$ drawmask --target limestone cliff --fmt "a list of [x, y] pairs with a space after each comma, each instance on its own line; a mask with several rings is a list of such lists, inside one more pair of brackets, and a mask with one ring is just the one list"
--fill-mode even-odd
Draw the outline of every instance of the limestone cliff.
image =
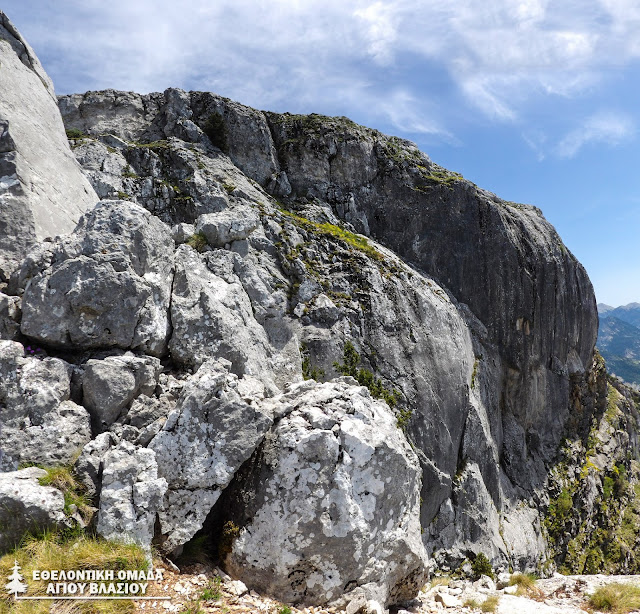
[[[610, 494], [615, 467], [627, 471], [622, 506], [633, 508], [634, 465], [620, 456], [635, 436], [633, 398], [606, 412], [606, 382], [593, 352], [597, 327], [596, 305], [587, 275], [537, 208], [506, 202], [433, 163], [411, 143], [357, 125], [346, 119], [261, 112], [212, 94], [172, 89], [146, 96], [112, 90], [60, 97], [59, 104], [74, 154], [100, 200], [68, 235], [34, 245], [13, 275], [0, 304], [0, 391], [2, 471], [14, 471], [21, 462], [68, 462], [80, 451], [74, 468], [98, 507], [97, 531], [104, 536], [122, 535], [175, 557], [194, 536], [206, 535], [224, 567], [253, 587], [296, 603], [343, 603], [356, 595], [388, 605], [411, 598], [431, 567], [462, 567], [481, 552], [497, 567], [543, 572], [571, 562], [562, 546], [577, 538], [603, 551], [595, 526], [602, 521], [602, 495], [574, 515], [555, 512], [565, 499], [588, 488], [581, 473], [587, 458], [603, 472], [591, 491]], [[601, 430], [600, 448], [588, 445], [595, 428]]]
[[70, 152], [52, 84], [30, 46], [17, 31], [6, 15], [0, 10], [0, 283], [7, 280], [8, 273], [24, 258], [28, 249], [39, 240], [72, 230], [82, 213], [97, 202], [96, 195]]

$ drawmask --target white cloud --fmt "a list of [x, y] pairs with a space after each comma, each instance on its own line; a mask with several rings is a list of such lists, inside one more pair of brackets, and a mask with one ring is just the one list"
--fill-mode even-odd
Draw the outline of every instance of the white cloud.
[[366, 25], [368, 44], [368, 51], [375, 60], [382, 64], [386, 64], [390, 62], [393, 54], [393, 46], [396, 40], [397, 33], [396, 26], [396, 19], [391, 6], [379, 1], [364, 8], [354, 11], [354, 16], [361, 19]]
[[640, 55], [640, 6], [636, 0], [463, 0], [452, 2], [437, 0], [276, 0], [110, 0], [68, 0], [62, 4], [42, 0], [5, 0], [4, 11], [24, 16], [28, 37], [41, 56], [44, 49], [57, 87], [62, 92], [111, 87], [146, 92], [177, 86], [189, 89], [209, 89], [257, 107], [281, 110], [351, 113], [353, 108], [367, 117], [384, 117], [401, 131], [452, 137], [446, 125], [458, 120], [461, 113], [481, 115], [493, 121], [527, 123], [527, 114], [538, 99], [585, 97], [606, 79], [612, 65], [624, 67]]
[[628, 140], [635, 134], [635, 125], [632, 119], [627, 115], [608, 112], [602, 112], [589, 117], [582, 126], [568, 133], [557, 145], [556, 152], [560, 157], [572, 158], [586, 145], [594, 143], [602, 143], [608, 145], [616, 145]]

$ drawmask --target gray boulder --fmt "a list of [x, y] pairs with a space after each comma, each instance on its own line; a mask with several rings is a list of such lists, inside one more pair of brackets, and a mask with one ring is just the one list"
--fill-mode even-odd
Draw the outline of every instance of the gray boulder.
[[243, 400], [237, 390], [238, 378], [228, 372], [229, 361], [206, 361], [185, 386], [175, 409], [169, 415], [162, 429], [148, 445], [155, 452], [159, 472], [167, 481], [168, 487], [159, 516], [163, 542], [162, 549], [166, 552], [172, 552], [188, 541], [201, 527], [223, 489], [227, 487], [236, 472], [253, 453], [273, 422], [269, 413]]
[[264, 407], [274, 412], [276, 423], [237, 484], [237, 489], [221, 502], [220, 511], [224, 521], [232, 521], [240, 530], [224, 560], [228, 572], [255, 589], [275, 596], [287, 602], [308, 604], [347, 603], [350, 593], [358, 589], [368, 597], [388, 605], [413, 598], [425, 582], [427, 555], [420, 537], [420, 467], [416, 456], [396, 423], [396, 419], [385, 403], [373, 400], [365, 388], [354, 386], [356, 380], [346, 379], [322, 384], [307, 382], [293, 385], [288, 393], [264, 403]]
[[4, 13], [0, 10], [0, 64], [2, 68], [2, 87], [0, 91], [0, 229], [0, 281], [6, 280], [32, 245], [43, 238], [71, 231], [84, 211], [99, 199], [84, 176], [69, 147], [52, 84], [33, 51]]
[[196, 232], [201, 232], [206, 238], [210, 246], [217, 247], [222, 247], [235, 241], [245, 239], [259, 226], [259, 219], [256, 211], [252, 208], [244, 206], [238, 206], [216, 213], [205, 214], [199, 217], [196, 224]]
[[0, 434], [0, 447], [2, 454], [0, 469], [4, 471], [15, 470], [19, 463], [28, 462], [42, 463], [48, 465], [68, 464], [74, 456], [91, 438], [90, 418], [87, 410], [70, 400], [71, 388], [71, 366], [60, 359], [25, 357], [23, 345], [9, 341], [0, 341], [0, 423], [2, 427]]
[[91, 359], [86, 363], [82, 379], [83, 395], [83, 403], [91, 413], [96, 427], [100, 430], [107, 428], [117, 420], [123, 409], [129, 405], [134, 398], [141, 394], [149, 396], [155, 391], [161, 366], [159, 359], [152, 357], [137, 357], [129, 352], [122, 356], [112, 356], [101, 360]]
[[44, 252], [39, 262], [25, 261], [30, 271], [21, 275], [25, 287], [21, 328], [23, 334], [48, 345], [67, 348], [110, 348], [136, 349], [157, 356], [165, 353], [170, 329], [168, 314], [173, 267], [173, 240], [168, 227], [139, 206], [121, 201], [102, 201], [82, 219], [71, 238], [58, 241], [52, 248], [53, 252]]
[[128, 442], [122, 441], [104, 455], [97, 528], [97, 533], [107, 539], [122, 540], [138, 544], [150, 554], [150, 547], [154, 532], [154, 525], [167, 485], [166, 479], [158, 477], [157, 465], [154, 452], [149, 449], [136, 447]]
[[46, 471], [35, 467], [30, 467], [22, 470], [5, 473], [0, 473], [0, 554], [4, 554], [19, 544], [22, 537], [28, 532], [55, 529], [68, 523], [64, 510], [65, 503], [63, 494], [53, 487], [40, 485], [38, 479], [46, 475]]

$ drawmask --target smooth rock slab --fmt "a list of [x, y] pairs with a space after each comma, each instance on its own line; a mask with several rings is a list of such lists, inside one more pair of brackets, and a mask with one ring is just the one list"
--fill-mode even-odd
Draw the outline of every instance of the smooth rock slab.
[[347, 380], [320, 384], [305, 382], [293, 386], [290, 392], [263, 404], [273, 410], [276, 422], [237, 489], [223, 510], [241, 530], [224, 562], [229, 573], [241, 579], [249, 586], [288, 602], [320, 605], [348, 601], [348, 594], [354, 590], [363, 591], [366, 597], [387, 605], [413, 598], [425, 581], [427, 556], [420, 538], [419, 511], [420, 471], [418, 461], [387, 405], [372, 399], [365, 388], [352, 385], [356, 380]]
[[33, 51], [4, 13], [0, 10], [0, 64], [2, 72], [2, 86], [0, 90], [0, 229], [0, 279], [7, 279], [22, 259], [31, 245], [44, 238], [71, 231], [84, 211], [99, 200], [70, 151], [52, 83]]
[[162, 549], [171, 553], [188, 541], [201, 527], [223, 489], [230, 483], [235, 473], [252, 454], [272, 424], [272, 419], [268, 412], [243, 400], [237, 392], [237, 377], [228, 372], [229, 361], [206, 361], [185, 386], [175, 409], [169, 415], [162, 429], [148, 445], [155, 452], [159, 472], [169, 484], [159, 516], [163, 538]]
[[238, 375], [253, 375], [265, 381], [272, 371], [271, 359], [272, 349], [267, 335], [255, 318], [250, 298], [235, 270], [237, 255], [221, 250], [201, 257], [193, 248], [183, 245], [176, 250], [176, 269], [171, 306], [173, 333], [169, 345], [172, 357], [177, 362], [199, 366], [207, 359], [221, 357], [231, 362], [233, 372]]

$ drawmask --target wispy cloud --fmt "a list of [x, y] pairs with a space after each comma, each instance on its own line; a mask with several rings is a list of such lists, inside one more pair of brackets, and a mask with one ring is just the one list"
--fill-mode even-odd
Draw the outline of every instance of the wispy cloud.
[[[475, 115], [481, 120], [527, 124], [530, 108], [542, 99], [585, 97], [605, 80], [612, 66], [625, 66], [640, 56], [640, 9], [636, 0], [476, 0], [447, 3], [440, 0], [356, 0], [346, 3], [341, 0], [198, 0], [109, 0], [68, 0], [62, 4], [42, 0], [4, 0], [4, 10], [14, 17], [41, 56], [61, 93], [110, 87], [148, 92], [178, 86], [188, 89], [209, 89], [265, 109], [338, 113], [361, 112], [361, 118], [385, 117], [389, 125], [409, 133], [437, 135], [450, 140], [459, 115]], [[584, 145], [569, 134], [562, 150], [573, 156]]]
[[616, 145], [628, 140], [634, 136], [636, 130], [634, 120], [625, 114], [605, 112], [588, 117], [583, 125], [569, 132], [558, 144], [555, 151], [559, 157], [572, 158], [586, 145], [599, 143], [609, 145]]

